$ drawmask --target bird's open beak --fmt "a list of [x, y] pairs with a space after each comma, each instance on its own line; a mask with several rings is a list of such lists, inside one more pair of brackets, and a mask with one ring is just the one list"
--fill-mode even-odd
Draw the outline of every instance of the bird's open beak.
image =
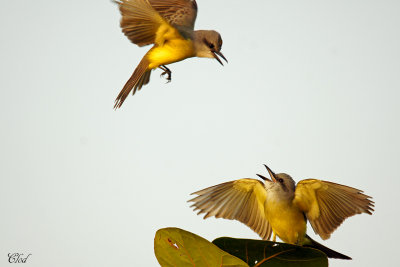
[[215, 58], [221, 65], [225, 65], [223, 63], [218, 56], [219, 56], [223, 59], [228, 63], [228, 61], [221, 52], [217, 51], [212, 51], [214, 59]]
[[265, 181], [272, 182], [270, 179], [262, 175], [258, 174], [256, 174], [256, 175]]
[[268, 171], [270, 176], [273, 179], [271, 180], [268, 178], [262, 175], [258, 174], [255, 174], [259, 177], [265, 181], [274, 182], [276, 182], [275, 175], [275, 174], [269, 167], [264, 164], [264, 165]]
[[264, 165], [266, 168], [273, 182], [277, 182], [276, 177], [275, 179], [275, 174], [268, 166], [264, 164]]

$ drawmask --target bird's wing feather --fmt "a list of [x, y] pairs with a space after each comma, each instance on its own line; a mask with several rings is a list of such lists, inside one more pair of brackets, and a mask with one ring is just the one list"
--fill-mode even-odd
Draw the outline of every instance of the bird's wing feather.
[[123, 32], [128, 38], [132, 42], [140, 46], [148, 45], [154, 43], [160, 45], [162, 45], [166, 40], [176, 38], [182, 38], [177, 29], [176, 29], [152, 7], [148, 0], [119, 0], [115, 1], [119, 6], [120, 12], [122, 16], [120, 23]]
[[270, 238], [272, 230], [266, 217], [265, 210], [266, 191], [262, 182], [254, 179], [247, 179], [247, 178], [224, 183], [207, 188], [193, 193], [199, 195], [188, 202], [195, 202], [191, 207], [194, 207], [194, 211], [199, 210], [198, 214], [205, 213], [204, 219], [213, 216], [217, 218], [233, 219], [238, 220], [248, 226], [257, 233], [264, 239], [268, 240]]
[[195, 0], [148, 0], [152, 6], [166, 21], [174, 27], [177, 28], [181, 35], [187, 38], [191, 38], [191, 35], [194, 29], [194, 26], [197, 14], [197, 4]]
[[313, 179], [307, 179], [299, 182], [296, 187], [293, 203], [299, 207], [306, 215], [316, 233], [320, 235], [323, 240], [328, 239], [333, 231], [347, 218], [356, 214], [364, 213], [371, 214], [374, 205], [369, 196], [365, 195], [362, 191], [354, 188], [330, 182]]

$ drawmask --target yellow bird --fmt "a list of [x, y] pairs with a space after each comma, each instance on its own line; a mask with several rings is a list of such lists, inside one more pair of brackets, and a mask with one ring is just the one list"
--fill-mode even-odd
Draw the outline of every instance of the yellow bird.
[[323, 246], [310, 238], [306, 233], [307, 219], [316, 233], [324, 240], [328, 239], [333, 231], [348, 217], [362, 213], [372, 214], [374, 202], [360, 190], [343, 185], [315, 179], [306, 179], [299, 182], [296, 187], [294, 180], [287, 174], [283, 173], [276, 174], [265, 165], [269, 173], [271, 180], [261, 175], [256, 174], [266, 182], [265, 184], [259, 180], [247, 178], [228, 182], [213, 186], [193, 193], [199, 196], [188, 201], [193, 203], [194, 211], [199, 210], [198, 214], [205, 213], [204, 219], [212, 217], [238, 220], [248, 226], [264, 239], [268, 241], [273, 233], [273, 242], [277, 236], [283, 241], [287, 243], [313, 247], [322, 251], [330, 258], [351, 259], [347, 256]]
[[194, 26], [197, 14], [197, 4], [195, 0], [121, 0], [115, 1], [118, 5], [122, 16], [120, 25], [124, 34], [128, 37], [130, 41], [139, 46], [154, 44], [154, 46], [146, 53], [121, 91], [116, 99], [114, 108], [120, 108], [128, 95], [133, 89], [133, 94], [143, 86], [149, 82], [151, 70], [158, 68], [163, 70], [162, 76], [167, 75], [167, 80], [171, 81], [171, 72], [165, 65], [193, 57], [199, 57], [214, 58], [223, 65], [218, 56], [227, 61], [223, 54], [221, 53], [222, 41], [220, 34], [212, 30], [200, 30], [194, 31]]

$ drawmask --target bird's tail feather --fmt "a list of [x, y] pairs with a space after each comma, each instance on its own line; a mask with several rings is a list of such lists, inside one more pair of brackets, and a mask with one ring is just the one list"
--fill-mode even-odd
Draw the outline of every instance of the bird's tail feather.
[[148, 83], [150, 79], [151, 69], [148, 69], [149, 63], [149, 62], [145, 55], [129, 79], [126, 83], [116, 99], [115, 102], [114, 108], [116, 109], [121, 107], [127, 96], [129, 95], [130, 91], [132, 91], [132, 96], [138, 90], [140, 90], [142, 86], [147, 84]]
[[328, 248], [329, 247], [326, 247], [312, 239], [307, 235], [308, 236], [306, 236], [309, 241], [309, 243], [303, 245], [306, 247], [309, 247], [317, 249], [325, 253], [328, 257], [329, 258], [333, 258], [351, 260], [352, 258], [350, 257], [345, 255]]

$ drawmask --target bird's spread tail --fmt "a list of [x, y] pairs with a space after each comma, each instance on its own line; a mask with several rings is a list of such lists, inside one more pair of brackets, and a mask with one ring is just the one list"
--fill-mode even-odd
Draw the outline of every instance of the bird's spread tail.
[[135, 94], [136, 90], [140, 90], [142, 86], [147, 84], [148, 83], [150, 79], [151, 69], [148, 69], [149, 63], [149, 62], [145, 55], [141, 61], [134, 71], [132, 75], [126, 83], [116, 99], [115, 102], [114, 108], [116, 109], [121, 107], [126, 98], [132, 90], [133, 89], [132, 95], [133, 94]]
[[328, 257], [329, 258], [343, 259], [347, 260], [351, 260], [352, 258], [350, 257], [335, 251], [326, 247], [312, 239], [307, 235], [306, 237], [308, 242], [302, 246], [314, 248], [319, 250], [325, 253]]

